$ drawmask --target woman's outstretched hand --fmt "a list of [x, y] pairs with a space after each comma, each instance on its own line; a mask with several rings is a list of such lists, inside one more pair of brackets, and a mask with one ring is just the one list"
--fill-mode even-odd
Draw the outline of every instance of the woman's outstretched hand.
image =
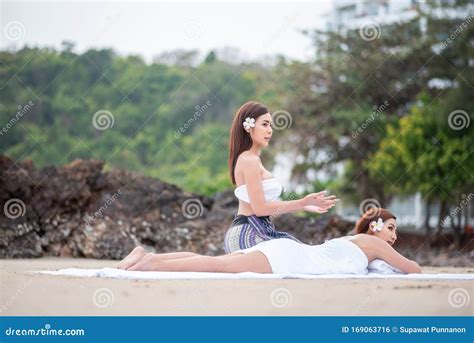
[[310, 212], [318, 213], [322, 214], [327, 212], [340, 200], [333, 195], [329, 196], [326, 196], [326, 191], [321, 192], [308, 194], [304, 199], [304, 205], [303, 209]]
[[306, 211], [307, 211], [321, 214], [326, 213], [330, 210], [327, 208], [325, 209], [318, 206], [311, 205], [307, 205], [306, 207], [305, 205], [303, 209]]

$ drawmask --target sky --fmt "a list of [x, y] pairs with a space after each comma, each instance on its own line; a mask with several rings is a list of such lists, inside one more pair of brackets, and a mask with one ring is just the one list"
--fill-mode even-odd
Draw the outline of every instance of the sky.
[[75, 52], [81, 53], [90, 48], [112, 48], [121, 55], [133, 54], [142, 56], [149, 64], [155, 55], [177, 49], [197, 49], [202, 57], [212, 49], [221, 49], [227, 47], [239, 49], [241, 60], [264, 60], [268, 57], [280, 54], [292, 59], [306, 61], [315, 56], [310, 39], [302, 34], [300, 30], [324, 27], [324, 20], [331, 11], [332, 1], [281, 2], [269, 1], [252, 2], [247, 0], [241, 2], [157, 1], [128, 1], [124, 2], [106, 1], [81, 1], [77, 2], [61, 1], [2, 1], [0, 3], [1, 50], [22, 48], [25, 44], [32, 46], [61, 48], [61, 41], [68, 40], [75, 43]]

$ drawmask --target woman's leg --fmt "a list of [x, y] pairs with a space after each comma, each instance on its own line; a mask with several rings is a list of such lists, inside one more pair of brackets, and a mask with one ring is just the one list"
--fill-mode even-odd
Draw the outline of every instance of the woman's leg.
[[183, 271], [206, 272], [223, 272], [234, 273], [245, 272], [272, 273], [270, 265], [265, 255], [258, 251], [245, 254], [240, 253], [231, 256], [227, 255], [214, 257], [198, 255], [198, 256], [177, 259], [167, 260], [160, 259], [156, 254], [146, 254], [141, 260], [127, 270], [142, 271]]
[[[127, 269], [129, 268], [141, 260], [146, 254], [143, 247], [139, 246], [134, 248], [131, 253], [122, 260], [118, 265], [117, 269]], [[191, 252], [175, 252], [171, 253], [154, 254], [161, 259], [165, 260], [183, 258], [197, 256], [199, 255]]]

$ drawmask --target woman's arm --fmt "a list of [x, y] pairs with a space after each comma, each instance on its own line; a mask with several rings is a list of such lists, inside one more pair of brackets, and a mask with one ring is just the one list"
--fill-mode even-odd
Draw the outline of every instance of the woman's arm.
[[389, 244], [385, 241], [377, 237], [369, 236], [371, 241], [371, 247], [376, 258], [382, 259], [394, 267], [404, 272], [409, 273], [421, 273], [422, 271], [420, 266], [414, 261], [407, 258], [400, 254]]
[[304, 199], [291, 200], [287, 201], [276, 201], [266, 202], [263, 189], [262, 180], [260, 173], [260, 161], [258, 157], [254, 156], [246, 156], [242, 158], [243, 166], [243, 174], [250, 202], [250, 205], [255, 215], [260, 216], [278, 215], [285, 213], [289, 213], [300, 210], [305, 206]]
[[338, 200], [335, 196], [325, 196], [325, 192], [313, 193], [307, 195], [302, 199], [283, 201], [274, 201], [266, 202], [265, 199], [260, 172], [260, 159], [256, 156], [247, 156], [242, 159], [243, 167], [243, 174], [249, 197], [250, 205], [254, 213], [258, 216], [274, 216], [285, 213], [289, 213], [305, 209], [306, 206], [314, 206], [319, 207], [324, 210], [333, 207]]

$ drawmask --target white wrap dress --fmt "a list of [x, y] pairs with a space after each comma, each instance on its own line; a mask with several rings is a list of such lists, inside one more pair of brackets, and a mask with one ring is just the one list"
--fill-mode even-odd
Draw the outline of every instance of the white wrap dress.
[[252, 247], [235, 251], [241, 253], [248, 253], [254, 251], [260, 251], [266, 256], [269, 262], [273, 273], [278, 274], [282, 273], [309, 274], [368, 274], [367, 266], [369, 262], [367, 257], [360, 247], [350, 240], [354, 236], [346, 236], [332, 239], [320, 245], [309, 245], [297, 242], [291, 239], [285, 238], [279, 238], [261, 242]]

